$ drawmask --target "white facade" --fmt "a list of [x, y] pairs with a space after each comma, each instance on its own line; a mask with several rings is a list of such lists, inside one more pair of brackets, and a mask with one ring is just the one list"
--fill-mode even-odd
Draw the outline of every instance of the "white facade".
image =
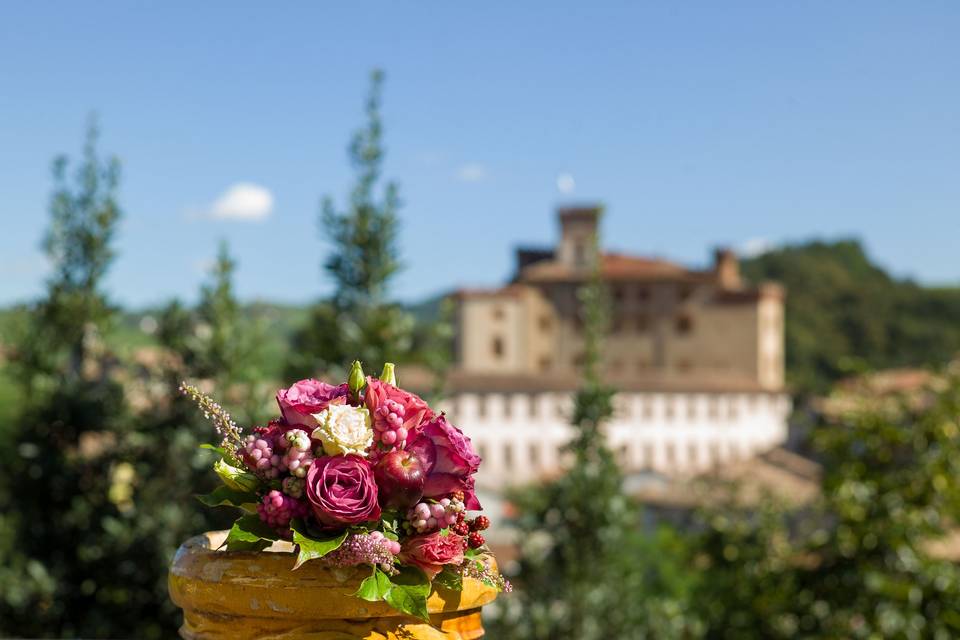
[[[769, 392], [621, 392], [614, 398], [615, 416], [604, 428], [626, 472], [649, 469], [666, 474], [694, 473], [727, 462], [741, 459], [786, 442], [790, 400], [786, 394]], [[572, 433], [569, 423], [574, 396], [568, 392], [494, 393], [458, 392], [441, 404], [451, 420], [469, 436], [484, 462], [477, 477], [478, 487], [498, 490], [509, 484], [522, 484], [558, 470], [563, 445], [570, 440]]]

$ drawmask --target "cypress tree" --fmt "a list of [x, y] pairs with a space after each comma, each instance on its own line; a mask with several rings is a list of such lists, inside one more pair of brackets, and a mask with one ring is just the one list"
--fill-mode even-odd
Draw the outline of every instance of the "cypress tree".
[[323, 198], [320, 217], [320, 234], [331, 242], [333, 250], [322, 266], [335, 285], [332, 298], [313, 307], [308, 325], [294, 335], [288, 375], [292, 378], [325, 373], [342, 378], [345, 364], [359, 358], [364, 363], [401, 362], [408, 360], [413, 339], [414, 318], [389, 298], [389, 285], [400, 269], [397, 213], [401, 205], [397, 183], [389, 181], [381, 187], [384, 154], [381, 109], [383, 73], [376, 69], [371, 76], [371, 86], [365, 109], [367, 123], [352, 137], [348, 154], [356, 173], [356, 180], [345, 209], [339, 209], [330, 196]]

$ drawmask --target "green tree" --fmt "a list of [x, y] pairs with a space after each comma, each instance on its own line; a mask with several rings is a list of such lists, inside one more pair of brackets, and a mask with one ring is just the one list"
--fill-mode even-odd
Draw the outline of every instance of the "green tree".
[[952, 375], [925, 393], [892, 406], [875, 400], [858, 409], [824, 421], [814, 432], [815, 450], [824, 462], [823, 493], [819, 502], [803, 510], [782, 510], [771, 504], [749, 510], [725, 507], [706, 519], [694, 545], [702, 578], [692, 600], [709, 626], [708, 638], [952, 638], [960, 634], [956, 603], [960, 593], [960, 568], [936, 549], [960, 520], [960, 421], [960, 380]]
[[88, 128], [82, 159], [71, 181], [65, 157], [54, 161], [55, 187], [50, 207], [51, 225], [43, 245], [53, 266], [45, 297], [30, 310], [29, 333], [20, 340], [14, 358], [19, 378], [28, 389], [25, 405], [14, 430], [13, 459], [5, 463], [9, 507], [2, 511], [8, 543], [1, 549], [5, 578], [1, 581], [0, 622], [5, 633], [26, 636], [102, 636], [130, 634], [145, 610], [155, 607], [156, 595], [138, 567], [137, 524], [129, 507], [133, 480], [130, 469], [118, 452], [129, 424], [122, 389], [112, 375], [114, 361], [100, 338], [114, 316], [101, 285], [114, 254], [111, 245], [120, 212], [116, 199], [120, 167], [115, 160], [102, 161], [96, 153], [98, 130], [93, 121]]
[[[261, 346], [263, 329], [257, 321], [244, 311], [234, 292], [233, 280], [236, 264], [226, 241], [221, 241], [216, 260], [210, 270], [209, 280], [201, 285], [200, 298], [195, 310], [189, 310], [176, 300], [168, 304], [161, 312], [157, 335], [161, 345], [178, 356], [184, 367], [175, 374], [181, 378], [206, 379], [214, 382], [231, 405], [243, 407], [237, 414], [252, 421], [264, 417], [262, 398], [270, 394], [265, 388], [260, 388], [263, 376], [260, 371], [263, 355]], [[180, 379], [172, 380], [171, 394], [177, 396]]]
[[400, 206], [397, 184], [389, 182], [380, 190], [383, 158], [381, 108], [382, 71], [373, 71], [371, 78], [371, 87], [366, 106], [367, 123], [355, 133], [349, 147], [349, 156], [356, 173], [356, 181], [345, 210], [338, 209], [330, 197], [324, 197], [320, 219], [321, 234], [332, 241], [333, 252], [323, 265], [336, 286], [331, 299], [319, 304], [312, 310], [310, 323], [294, 335], [289, 371], [290, 377], [301, 377], [323, 372], [341, 376], [347, 363], [357, 358], [366, 363], [399, 362], [408, 361], [412, 343], [414, 323], [412, 316], [389, 299], [389, 283], [400, 269], [397, 212]]
[[[606, 445], [603, 426], [612, 415], [613, 390], [602, 381], [601, 369], [602, 338], [606, 333], [608, 299], [598, 274], [580, 292], [585, 337], [583, 381], [576, 395], [572, 421], [574, 436], [564, 449], [569, 458], [564, 474], [554, 480], [512, 493], [510, 497], [519, 514], [514, 523], [521, 550], [515, 594], [501, 601], [502, 608], [490, 625], [492, 636], [522, 639], [575, 638], [585, 640], [606, 638], [685, 637], [692, 629], [672, 593], [686, 590], [685, 579], [678, 569], [684, 558], [681, 538], [664, 529], [656, 536], [640, 535], [640, 513], [622, 490], [623, 477], [612, 453]], [[650, 552], [657, 548], [672, 549], [674, 556]]]
[[86, 355], [95, 342], [95, 332], [107, 328], [115, 313], [102, 289], [103, 278], [115, 255], [111, 244], [121, 212], [116, 200], [120, 176], [120, 165], [117, 159], [100, 160], [96, 149], [99, 131], [95, 118], [91, 118], [87, 130], [82, 162], [71, 177], [69, 161], [66, 156], [58, 156], [53, 163], [54, 188], [50, 202], [50, 226], [41, 244], [52, 265], [52, 273], [46, 284], [47, 295], [31, 309], [30, 330], [19, 336], [13, 360], [19, 379], [31, 386], [44, 383], [44, 376], [77, 380]]
[[783, 247], [743, 262], [743, 273], [752, 281], [775, 280], [783, 283], [787, 289], [785, 320], [787, 371], [790, 384], [801, 394], [824, 393], [840, 378], [871, 369], [907, 366], [942, 366], [960, 352], [960, 288], [926, 288], [909, 281], [894, 278], [872, 262], [856, 239], [832, 242], [815, 241]]

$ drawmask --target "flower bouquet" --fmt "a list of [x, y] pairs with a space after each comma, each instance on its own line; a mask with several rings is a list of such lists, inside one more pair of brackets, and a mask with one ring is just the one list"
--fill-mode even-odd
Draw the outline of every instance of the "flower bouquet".
[[386, 364], [380, 378], [365, 377], [359, 362], [354, 362], [347, 383], [334, 385], [309, 378], [277, 393], [280, 416], [246, 435], [220, 405], [191, 385], [181, 385], [181, 391], [193, 399], [223, 438], [219, 445], [203, 445], [221, 455], [213, 467], [224, 484], [199, 500], [209, 506], [232, 505], [246, 512], [231, 527], [224, 543], [228, 550], [261, 551], [280, 539], [292, 542], [297, 555], [294, 570], [306, 562], [318, 562], [333, 568], [370, 565], [370, 575], [361, 582], [355, 596], [368, 601], [383, 601], [402, 613], [429, 620], [426, 602], [434, 583], [453, 590], [461, 590], [464, 576], [473, 578], [499, 590], [509, 590], [509, 585], [500, 575], [480, 533], [490, 525], [487, 517], [468, 515], [482, 508], [474, 492], [474, 477], [482, 460], [473, 450], [470, 439], [416, 395], [397, 388], [393, 364]]

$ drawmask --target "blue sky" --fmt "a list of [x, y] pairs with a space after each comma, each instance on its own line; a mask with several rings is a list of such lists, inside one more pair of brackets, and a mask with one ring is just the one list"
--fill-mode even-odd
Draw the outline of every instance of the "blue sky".
[[[50, 159], [59, 152], [78, 153], [87, 113], [97, 110], [104, 131], [101, 148], [123, 160], [123, 221], [108, 289], [119, 302], [140, 307], [177, 295], [192, 300], [221, 237], [228, 239], [240, 263], [236, 282], [242, 297], [305, 302], [330, 290], [318, 267], [328, 248], [315, 224], [319, 198], [327, 192], [342, 202], [352, 177], [344, 154], [350, 132], [359, 125], [368, 72], [374, 65], [386, 69], [387, 175], [399, 180], [405, 202], [401, 245], [407, 268], [396, 282], [396, 296], [412, 301], [454, 286], [494, 285], [509, 273], [515, 243], [550, 244], [557, 234], [552, 211], [558, 202], [601, 200], [607, 204], [606, 243], [616, 249], [702, 264], [717, 243], [741, 247], [818, 237], [861, 236], [872, 256], [898, 274], [933, 283], [960, 282], [960, 5], [955, 2], [536, 2], [512, 3], [388, 2], [379, 3], [105, 2], [3, 4], [0, 8], [0, 304], [40, 293], [46, 268], [39, 246], [50, 187]], [[576, 182], [573, 192], [561, 193], [557, 177], [566, 174]]]

